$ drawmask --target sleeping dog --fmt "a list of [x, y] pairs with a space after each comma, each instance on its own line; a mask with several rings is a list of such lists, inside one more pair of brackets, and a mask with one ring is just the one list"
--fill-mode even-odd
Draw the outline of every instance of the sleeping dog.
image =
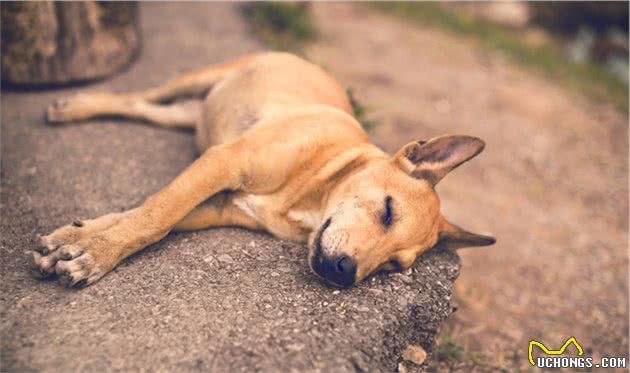
[[[425, 141], [411, 141], [392, 156], [373, 145], [353, 114], [346, 91], [322, 69], [293, 55], [285, 53], [260, 53], [180, 76], [156, 88], [129, 94], [88, 93], [53, 102], [46, 111], [49, 123], [62, 123], [114, 115], [139, 119], [165, 127], [195, 128], [196, 144], [201, 156], [167, 186], [137, 207], [127, 211], [71, 223], [41, 238], [41, 246], [33, 254], [35, 276], [42, 277], [57, 274], [61, 283], [70, 286], [87, 286], [100, 279], [128, 256], [163, 238], [171, 231], [187, 231], [222, 226], [237, 226], [269, 232], [278, 237], [306, 243], [308, 247], [308, 263], [314, 273], [336, 287], [349, 287], [378, 270], [401, 270], [410, 267], [418, 255], [436, 245], [452, 248], [490, 245], [496, 241], [493, 237], [468, 232], [447, 221], [440, 212], [440, 202], [434, 187], [448, 172], [483, 151], [484, 141], [468, 136], [442, 136]], [[171, 101], [182, 96], [205, 97], [199, 111]]]

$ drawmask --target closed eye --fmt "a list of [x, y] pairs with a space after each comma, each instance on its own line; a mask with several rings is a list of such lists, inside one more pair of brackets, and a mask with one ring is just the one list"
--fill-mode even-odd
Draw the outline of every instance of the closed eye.
[[382, 223], [384, 227], [389, 227], [391, 224], [393, 219], [392, 202], [392, 197], [388, 195], [385, 199], [385, 207], [383, 212], [381, 216], [381, 223]]

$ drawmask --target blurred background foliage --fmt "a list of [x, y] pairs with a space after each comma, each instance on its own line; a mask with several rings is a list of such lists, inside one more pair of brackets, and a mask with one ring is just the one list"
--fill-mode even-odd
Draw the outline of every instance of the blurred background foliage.
[[267, 44], [274, 49], [291, 51], [299, 53], [303, 44], [315, 38], [316, 34], [315, 27], [309, 13], [309, 3], [303, 2], [298, 3], [280, 2], [252, 2], [243, 4], [242, 11], [244, 16], [253, 30], [263, 42]]
[[501, 52], [511, 60], [544, 73], [549, 77], [560, 80], [596, 99], [611, 100], [623, 111], [628, 111], [628, 2], [622, 2], [534, 2], [478, 3], [384, 2], [371, 4], [374, 8], [405, 19], [421, 26], [439, 27], [471, 38]]
[[[595, 99], [613, 101], [620, 110], [628, 112], [628, 2], [571, 2], [377, 2], [365, 4], [373, 9], [401, 18], [421, 27], [437, 27], [469, 38], [501, 53], [513, 61], [541, 72], [550, 78], [559, 80]], [[243, 5], [242, 10], [244, 15], [259, 38], [273, 49], [290, 51], [301, 54], [305, 44], [317, 37], [317, 31], [309, 13], [310, 3], [256, 2]], [[358, 112], [364, 113], [365, 108], [361, 107]]]
[[[303, 47], [310, 41], [314, 40], [318, 35], [310, 13], [310, 4], [305, 2], [296, 3], [284, 2], [252, 2], [243, 4], [242, 9], [243, 16], [247, 19], [250, 26], [261, 41], [273, 49], [292, 52], [304, 56]], [[356, 97], [352, 88], [348, 87], [347, 92], [351, 102], [354, 115], [366, 131], [371, 131], [379, 124], [374, 120], [368, 120], [366, 116], [368, 109]]]

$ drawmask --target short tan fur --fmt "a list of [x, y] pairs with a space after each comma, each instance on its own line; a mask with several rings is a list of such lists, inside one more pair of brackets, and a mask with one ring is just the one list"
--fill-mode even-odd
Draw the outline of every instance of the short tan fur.
[[[346, 287], [357, 283], [375, 271], [409, 268], [419, 254], [439, 243], [450, 248], [491, 245], [495, 238], [468, 232], [448, 222], [441, 214], [439, 199], [434, 187], [448, 172], [483, 151], [484, 141], [470, 136], [443, 136], [426, 141], [412, 141], [391, 157], [373, 144], [352, 114], [351, 105], [344, 89], [319, 67], [288, 53], [262, 53], [247, 56], [181, 76], [159, 87], [136, 93], [82, 93], [70, 98], [55, 101], [47, 110], [48, 122], [57, 124], [113, 115], [135, 118], [166, 127], [188, 127], [196, 129], [196, 143], [201, 156], [167, 186], [136, 208], [64, 226], [41, 238], [41, 246], [33, 253], [34, 273], [41, 278], [56, 273], [66, 286], [89, 285], [100, 279], [125, 258], [164, 237], [171, 231], [185, 231], [221, 226], [236, 226], [267, 231], [279, 237], [306, 243], [309, 249], [309, 263], [314, 273], [334, 285]], [[200, 110], [192, 110], [173, 101], [182, 96], [205, 98]]]

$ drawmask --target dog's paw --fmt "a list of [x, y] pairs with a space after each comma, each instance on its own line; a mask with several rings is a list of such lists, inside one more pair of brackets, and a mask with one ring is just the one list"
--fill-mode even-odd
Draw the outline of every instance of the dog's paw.
[[109, 265], [104, 259], [102, 264], [97, 259], [97, 253], [107, 248], [106, 239], [98, 238], [100, 233], [114, 225], [123, 217], [125, 213], [113, 213], [91, 220], [75, 220], [70, 224], [60, 228], [49, 234], [40, 238], [40, 244], [32, 253], [32, 272], [35, 277], [41, 279], [57, 274], [62, 283], [69, 286], [73, 286], [84, 280], [84, 284], [88, 285], [102, 277]]
[[47, 108], [46, 113], [46, 119], [48, 123], [53, 124], [68, 122], [73, 120], [70, 109], [70, 99], [57, 99], [52, 102]]
[[85, 222], [79, 220], [75, 220], [70, 225], [64, 226], [45, 236], [40, 236], [40, 244], [35, 250], [44, 255], [47, 255], [54, 252], [62, 245], [73, 243], [80, 239], [92, 229], [85, 227]]
[[46, 121], [51, 124], [64, 123], [75, 121], [85, 120], [98, 113], [99, 108], [111, 103], [115, 96], [104, 93], [80, 93], [71, 97], [63, 98], [54, 100], [47, 108], [46, 113]]
[[66, 287], [80, 287], [87, 286], [97, 281], [106, 273], [105, 269], [101, 267], [94, 255], [90, 252], [89, 248], [85, 247], [80, 244], [74, 244], [67, 247], [62, 247], [61, 251], [64, 253], [60, 255], [61, 260], [57, 261], [55, 268], [55, 272], [59, 277], [59, 282]]
[[33, 263], [33, 272], [34, 276], [41, 279], [56, 274], [61, 284], [68, 287], [82, 286], [86, 286], [95, 282], [99, 279], [113, 267], [113, 263], [109, 260], [108, 255], [103, 255], [110, 246], [105, 239], [95, 236], [96, 237], [83, 239], [76, 242], [55, 247], [54, 250], [45, 255], [36, 251], [32, 251]]

